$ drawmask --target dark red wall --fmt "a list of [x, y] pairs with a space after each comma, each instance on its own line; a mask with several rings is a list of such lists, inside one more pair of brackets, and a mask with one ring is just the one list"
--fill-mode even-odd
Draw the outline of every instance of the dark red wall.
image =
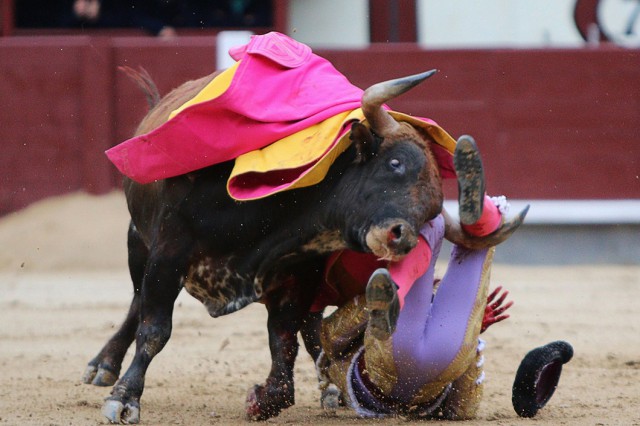
[[369, 49], [365, 55], [348, 52], [319, 52], [329, 59], [356, 84], [366, 86], [378, 80], [435, 68], [441, 71], [420, 87], [392, 102], [392, 108], [433, 118], [454, 137], [467, 133], [476, 137], [487, 167], [488, 190], [493, 193], [503, 193], [513, 198], [570, 199], [640, 198], [640, 50], [623, 50], [612, 48], [569, 50], [492, 50], [420, 51], [409, 45], [404, 48], [382, 46]]
[[124, 74], [116, 70], [118, 65], [143, 66], [153, 75], [163, 94], [184, 80], [208, 74], [215, 66], [215, 37], [182, 37], [172, 42], [144, 37], [48, 37], [14, 37], [0, 38], [0, 104], [2, 154], [0, 158], [0, 214], [8, 213], [44, 197], [77, 190], [101, 193], [120, 185], [121, 178], [106, 158], [104, 150], [130, 136], [147, 109], [145, 97]]
[[[466, 132], [476, 137], [485, 159], [490, 193], [504, 193], [513, 198], [572, 199], [640, 198], [640, 50], [626, 50], [609, 47], [574, 50], [423, 50], [410, 44], [380, 44], [366, 50], [318, 51], [361, 88], [381, 80], [436, 68], [441, 71], [424, 84], [390, 103], [394, 109], [435, 119], [455, 137]], [[127, 77], [116, 70], [118, 65], [145, 66], [164, 94], [181, 82], [210, 73], [215, 67], [215, 37], [181, 37], [173, 42], [144, 37], [0, 37], [0, 144], [0, 214], [8, 213], [43, 197], [83, 189], [97, 194], [118, 186], [121, 179], [102, 152], [130, 135], [147, 110], [144, 98]]]

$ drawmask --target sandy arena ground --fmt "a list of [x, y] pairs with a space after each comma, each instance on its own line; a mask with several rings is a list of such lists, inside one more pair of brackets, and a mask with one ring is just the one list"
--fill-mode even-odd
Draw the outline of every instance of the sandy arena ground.
[[[128, 219], [122, 194], [116, 193], [100, 197], [77, 194], [46, 200], [0, 220], [0, 425], [92, 425], [105, 423], [99, 410], [110, 389], [81, 384], [80, 378], [89, 359], [94, 356], [125, 315], [132, 291], [126, 268], [125, 233]], [[511, 311], [512, 319], [491, 328], [487, 333], [485, 396], [479, 418], [472, 425], [640, 425], [640, 267], [519, 267], [496, 264], [493, 271], [493, 284], [507, 287], [516, 303]], [[248, 424], [242, 416], [246, 389], [265, 378], [269, 368], [265, 309], [258, 304], [222, 319], [211, 319], [196, 301], [182, 293], [176, 304], [172, 339], [150, 366], [142, 402], [142, 425]], [[532, 420], [518, 418], [511, 406], [511, 386], [519, 362], [528, 350], [557, 339], [567, 340], [574, 346], [575, 358], [565, 366], [558, 390], [548, 405]], [[329, 418], [320, 411], [313, 366], [308, 356], [301, 352], [296, 370], [297, 404], [267, 423], [280, 424], [380, 425], [406, 423], [403, 419], [362, 420], [346, 409]]]

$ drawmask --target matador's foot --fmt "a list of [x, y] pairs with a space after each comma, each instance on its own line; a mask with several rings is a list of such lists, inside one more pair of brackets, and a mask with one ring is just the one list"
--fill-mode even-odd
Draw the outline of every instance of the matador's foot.
[[395, 330], [399, 314], [400, 306], [397, 294], [396, 285], [393, 281], [387, 269], [383, 268], [378, 268], [371, 276], [366, 288], [366, 305], [369, 312], [369, 319], [367, 329], [373, 336], [381, 340], [387, 340]]
[[470, 225], [476, 223], [482, 216], [485, 191], [485, 182], [483, 166], [479, 151], [475, 141], [471, 136], [463, 135], [458, 139], [453, 158], [454, 166], [456, 171], [458, 183], [458, 194], [460, 222], [465, 225]]

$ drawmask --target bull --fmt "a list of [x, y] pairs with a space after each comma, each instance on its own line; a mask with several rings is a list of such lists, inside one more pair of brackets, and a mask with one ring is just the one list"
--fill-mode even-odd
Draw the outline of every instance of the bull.
[[[317, 185], [276, 194], [266, 198], [249, 202], [236, 202], [227, 195], [225, 183], [233, 164], [228, 161], [181, 175], [145, 184], [124, 178], [124, 190], [131, 218], [128, 233], [128, 261], [134, 292], [126, 319], [97, 355], [89, 362], [83, 377], [84, 383], [102, 386], [114, 386], [101, 411], [113, 423], [138, 423], [146, 370], [171, 337], [173, 304], [182, 288], [203, 303], [212, 317], [228, 314], [256, 301], [264, 303], [268, 312], [268, 332], [271, 357], [271, 369], [264, 383], [250, 388], [247, 398], [247, 417], [262, 420], [278, 415], [281, 410], [294, 404], [293, 366], [298, 350], [297, 336], [319, 285], [327, 254], [343, 248], [372, 253], [383, 259], [399, 259], [415, 246], [419, 227], [442, 212], [443, 197], [440, 173], [430, 147], [431, 135], [405, 122], [398, 122], [383, 108], [383, 104], [409, 90], [433, 74], [428, 72], [373, 85], [364, 91], [361, 104], [368, 126], [356, 121], [351, 128], [351, 144], [336, 160], [323, 180]], [[170, 112], [191, 98], [215, 77], [215, 73], [206, 77], [185, 83], [161, 99], [151, 80], [139, 74], [137, 78], [155, 104], [137, 128], [136, 134], [146, 133], [167, 121]], [[135, 339], [135, 354], [127, 371], [119, 377], [124, 354]], [[454, 226], [449, 235], [455, 240], [465, 238]]]

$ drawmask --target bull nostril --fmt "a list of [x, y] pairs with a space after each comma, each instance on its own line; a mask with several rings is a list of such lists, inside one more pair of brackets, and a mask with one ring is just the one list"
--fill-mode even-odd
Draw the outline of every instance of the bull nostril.
[[389, 231], [389, 242], [398, 242], [402, 238], [404, 230], [404, 225], [400, 224], [399, 225], [393, 226]]

